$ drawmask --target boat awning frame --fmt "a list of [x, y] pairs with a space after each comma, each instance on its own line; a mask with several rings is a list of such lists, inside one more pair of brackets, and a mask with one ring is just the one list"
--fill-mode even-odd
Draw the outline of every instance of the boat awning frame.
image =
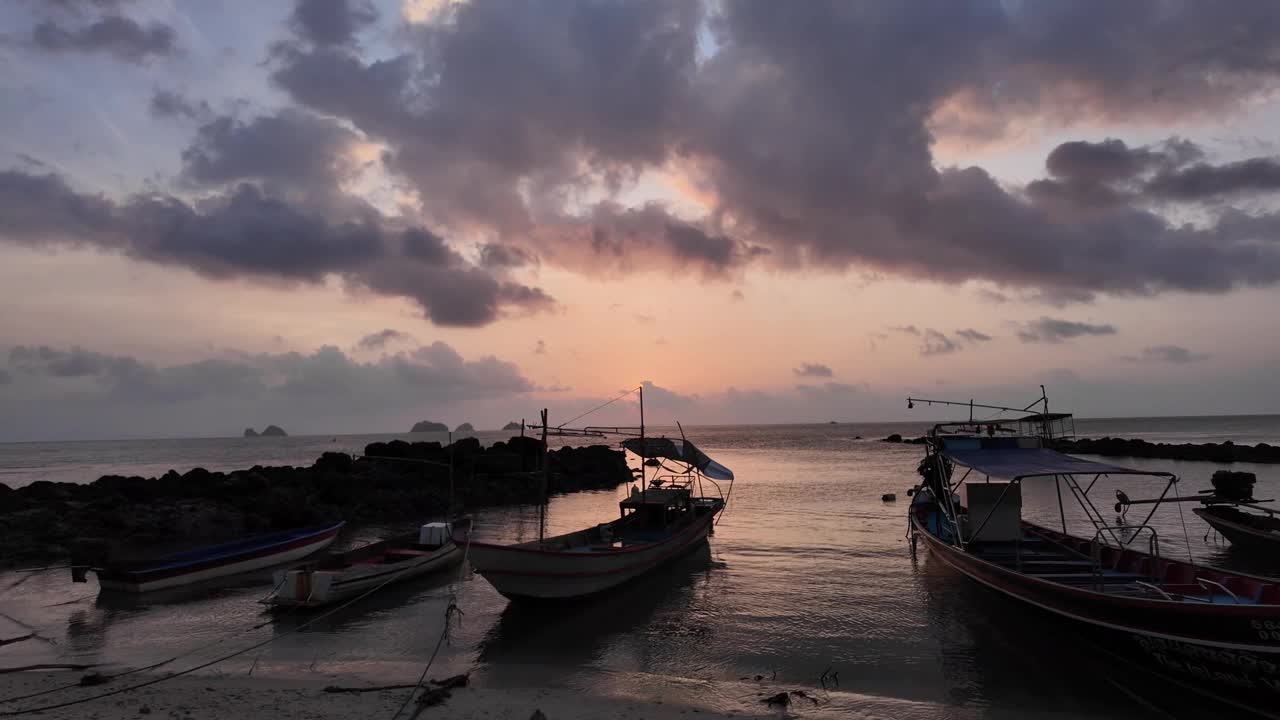
[[998, 449], [941, 449], [940, 454], [952, 462], [991, 477], [997, 477], [1017, 481], [1025, 478], [1084, 475], [1133, 475], [1159, 477], [1170, 479], [1177, 477], [1172, 473], [1160, 471], [1147, 471], [1073, 457], [1047, 448], [1002, 448]]

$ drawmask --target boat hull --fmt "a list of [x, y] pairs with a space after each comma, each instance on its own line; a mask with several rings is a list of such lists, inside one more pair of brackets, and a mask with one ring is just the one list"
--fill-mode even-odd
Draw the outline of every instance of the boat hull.
[[1211, 508], [1196, 508], [1192, 511], [1201, 518], [1235, 546], [1245, 550], [1258, 551], [1280, 551], [1280, 532], [1263, 530], [1237, 522], [1213, 512]]
[[387, 565], [356, 565], [350, 568], [335, 570], [316, 570], [298, 569], [278, 570], [274, 575], [275, 594], [269, 601], [271, 605], [283, 607], [318, 607], [350, 599], [386, 584], [402, 582], [455, 566], [462, 560], [462, 550], [452, 541], [427, 555]]
[[1107, 653], [1129, 660], [1142, 670], [1191, 688], [1218, 701], [1266, 717], [1279, 717], [1280, 707], [1280, 605], [1187, 604], [1114, 596], [1041, 580], [1012, 571], [968, 554], [933, 535], [913, 516], [911, 521], [917, 535], [924, 538], [932, 556], [984, 586], [1074, 624], [1088, 640]]
[[628, 582], [694, 549], [706, 541], [713, 525], [715, 513], [708, 513], [694, 519], [664, 540], [639, 547], [608, 552], [561, 552], [531, 548], [472, 542], [468, 551], [472, 567], [502, 594], [511, 600], [566, 600], [595, 595]]
[[238, 554], [165, 570], [114, 570], [108, 567], [97, 571], [100, 588], [104, 591], [138, 593], [151, 592], [264, 569], [277, 565], [294, 562], [325, 549], [334, 542], [343, 524], [339, 523], [323, 531], [301, 537], [286, 543], [256, 549]]

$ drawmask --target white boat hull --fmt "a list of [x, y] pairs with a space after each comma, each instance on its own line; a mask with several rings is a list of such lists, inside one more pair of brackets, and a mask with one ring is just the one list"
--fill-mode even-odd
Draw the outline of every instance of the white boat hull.
[[316, 607], [353, 598], [380, 586], [422, 576], [457, 564], [462, 558], [462, 550], [451, 541], [429, 554], [390, 564], [356, 564], [346, 568], [332, 570], [284, 569], [276, 571], [274, 576], [275, 594], [268, 603], [274, 605], [288, 607]]
[[507, 546], [472, 542], [469, 551], [471, 566], [503, 595], [512, 599], [566, 599], [596, 594], [620, 585], [675, 559], [706, 541], [711, 529], [715, 514], [708, 514], [693, 521], [665, 540], [633, 548], [604, 552], [574, 551], [564, 552], [517, 546]]
[[320, 538], [315, 542], [277, 553], [243, 560], [201, 570], [143, 582], [133, 582], [125, 580], [110, 579], [99, 576], [99, 584], [102, 590], [139, 593], [159, 590], [187, 585], [207, 580], [260, 570], [274, 566], [299, 560], [327, 548], [336, 538], [336, 533], [327, 537]]

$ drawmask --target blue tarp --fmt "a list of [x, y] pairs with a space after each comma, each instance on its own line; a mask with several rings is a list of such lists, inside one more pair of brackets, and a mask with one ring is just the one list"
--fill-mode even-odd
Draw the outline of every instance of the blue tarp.
[[958, 464], [993, 477], [1012, 479], [1029, 476], [1089, 474], [1119, 474], [1168, 476], [1169, 473], [1144, 471], [1072, 457], [1053, 450], [1042, 448], [1003, 448], [999, 449], [947, 449], [942, 452], [943, 456]]

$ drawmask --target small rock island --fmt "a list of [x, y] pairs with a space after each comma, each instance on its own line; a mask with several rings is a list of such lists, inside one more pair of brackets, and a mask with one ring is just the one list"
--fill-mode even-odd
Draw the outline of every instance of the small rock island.
[[412, 433], [427, 432], [448, 432], [448, 426], [442, 423], [423, 420], [414, 424], [410, 432]]
[[464, 422], [457, 427], [454, 432], [460, 433], [465, 432], [471, 433], [476, 432], [472, 424]]
[[243, 437], [287, 437], [288, 435], [284, 429], [276, 425], [267, 425], [260, 433], [255, 431], [252, 427], [244, 429]]
[[516, 421], [512, 421], [504, 425], [502, 429], [504, 431], [518, 430], [522, 429], [522, 424]]

